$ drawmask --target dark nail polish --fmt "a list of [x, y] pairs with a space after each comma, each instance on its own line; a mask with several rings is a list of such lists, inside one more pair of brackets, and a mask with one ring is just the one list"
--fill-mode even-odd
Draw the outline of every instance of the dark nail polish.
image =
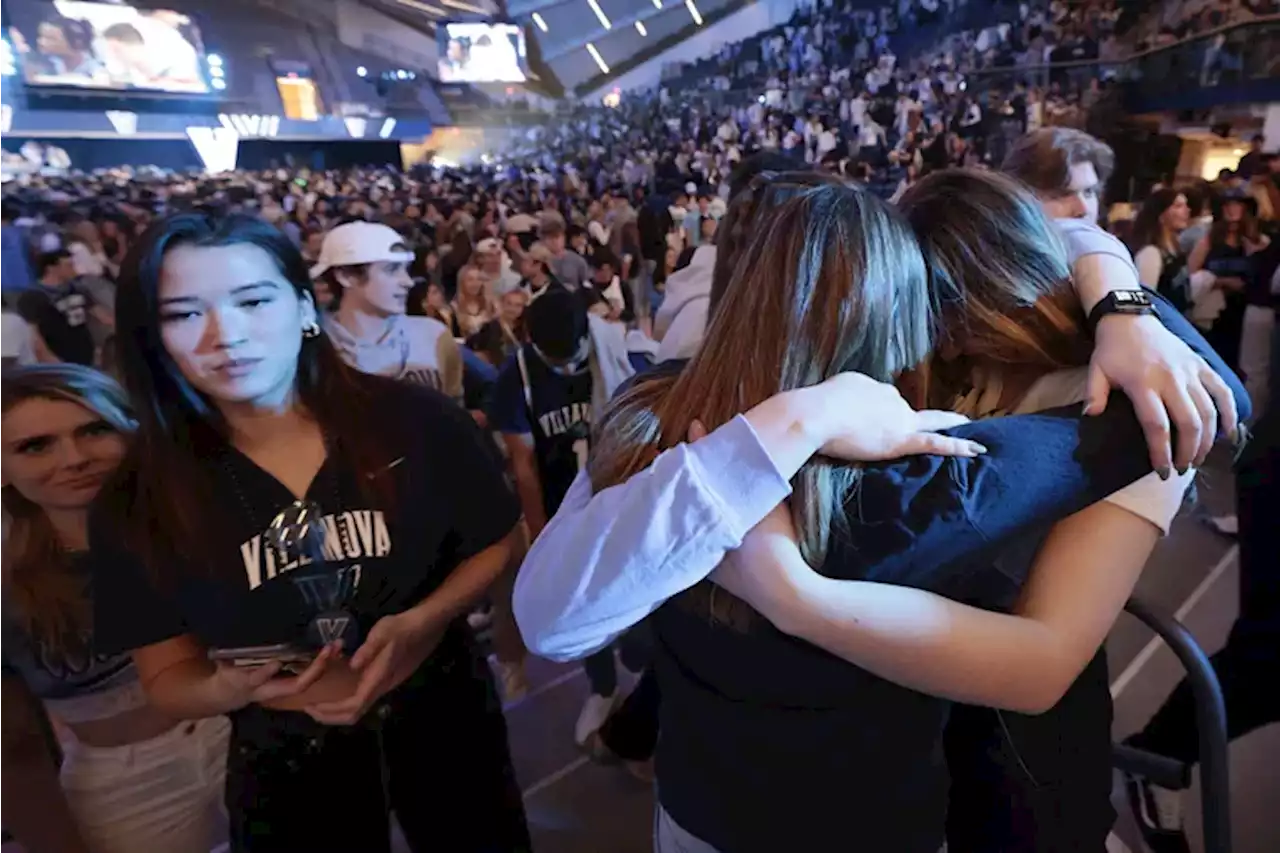
[[1170, 467], [1162, 467], [1156, 470], [1161, 480], [1167, 481], [1171, 475]]

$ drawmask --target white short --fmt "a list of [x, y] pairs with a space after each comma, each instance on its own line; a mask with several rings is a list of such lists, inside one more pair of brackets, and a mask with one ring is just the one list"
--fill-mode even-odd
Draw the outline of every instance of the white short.
[[63, 744], [62, 785], [72, 811], [90, 849], [97, 853], [207, 853], [226, 839], [226, 817], [223, 803], [227, 752], [231, 727], [228, 719], [220, 717], [180, 724], [155, 738], [121, 747], [95, 748], [72, 742]]

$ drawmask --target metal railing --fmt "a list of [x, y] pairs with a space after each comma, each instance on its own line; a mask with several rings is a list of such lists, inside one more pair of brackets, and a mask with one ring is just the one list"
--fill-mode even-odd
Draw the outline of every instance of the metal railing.
[[[1219, 682], [1208, 657], [1189, 631], [1177, 620], [1153, 609], [1137, 599], [1130, 599], [1125, 609], [1165, 641], [1185, 668], [1195, 703], [1199, 755], [1203, 841], [1204, 853], [1231, 853], [1229, 750], [1225, 702]], [[1181, 761], [1118, 744], [1113, 747], [1113, 765], [1125, 772], [1142, 777], [1161, 787], [1176, 790], [1186, 789], [1190, 784], [1192, 766]]]

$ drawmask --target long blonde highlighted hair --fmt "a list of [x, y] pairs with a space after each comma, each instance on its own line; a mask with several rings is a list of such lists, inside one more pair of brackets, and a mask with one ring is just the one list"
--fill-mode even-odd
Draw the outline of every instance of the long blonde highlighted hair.
[[[19, 492], [13, 485], [5, 485], [0, 493], [7, 531], [3, 551], [3, 570], [5, 593], [9, 597], [21, 629], [56, 657], [63, 658], [81, 651], [91, 628], [91, 602], [86, 594], [85, 579], [71, 571], [68, 553], [43, 508]], [[32, 399], [74, 403], [96, 415], [122, 435], [132, 435], [137, 425], [124, 390], [111, 378], [94, 369], [78, 365], [61, 363], [9, 368], [0, 379], [1, 411], [4, 415]]]
[[[596, 427], [587, 467], [594, 490], [622, 482], [649, 465], [659, 452], [683, 440], [694, 418], [712, 430], [779, 392], [815, 385], [843, 371], [858, 371], [884, 381], [928, 355], [932, 317], [923, 257], [908, 225], [888, 205], [861, 189], [815, 175], [799, 174], [765, 177], [732, 203], [739, 210], [751, 209], [751, 229], [743, 238], [700, 349], [679, 375], [643, 380], [610, 405]], [[856, 483], [857, 467], [816, 456], [794, 476], [791, 504], [805, 559], [820, 566], [843, 519], [843, 503]]]

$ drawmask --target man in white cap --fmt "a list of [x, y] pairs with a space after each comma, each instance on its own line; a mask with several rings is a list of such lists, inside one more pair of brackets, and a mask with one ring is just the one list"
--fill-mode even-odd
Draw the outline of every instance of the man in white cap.
[[407, 266], [415, 257], [401, 235], [386, 225], [360, 221], [340, 225], [326, 234], [317, 264], [311, 270], [312, 277], [326, 281], [334, 295], [333, 310], [323, 316], [323, 327], [346, 362], [360, 371], [428, 385], [460, 401], [463, 395], [463, 363], [459, 348], [446, 326], [436, 320], [421, 316], [406, 316], [406, 298], [412, 285]]

